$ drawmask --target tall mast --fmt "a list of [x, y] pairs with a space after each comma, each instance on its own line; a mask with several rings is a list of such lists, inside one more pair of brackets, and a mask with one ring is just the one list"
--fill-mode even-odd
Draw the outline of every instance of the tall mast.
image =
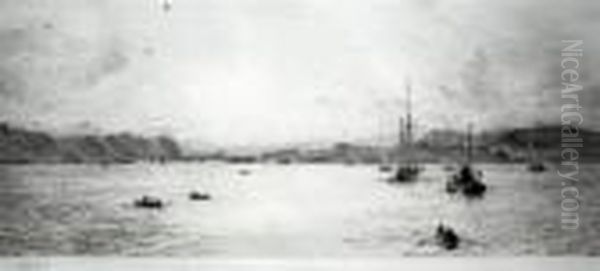
[[405, 138], [407, 147], [408, 163], [411, 167], [414, 161], [413, 157], [414, 153], [413, 146], [413, 127], [412, 104], [412, 90], [411, 83], [410, 79], [407, 79], [406, 92], [406, 117], [405, 122], [406, 120]]
[[406, 117], [406, 140], [408, 145], [412, 147], [413, 140], [413, 136], [412, 131], [413, 127], [412, 118], [412, 96], [411, 98], [412, 93], [411, 84], [409, 80], [406, 87], [406, 96], [407, 94], [406, 103], [406, 108], [407, 112]]
[[405, 128], [405, 124], [404, 117], [400, 117], [399, 120], [399, 140], [398, 145], [399, 147], [403, 147], [406, 143]]

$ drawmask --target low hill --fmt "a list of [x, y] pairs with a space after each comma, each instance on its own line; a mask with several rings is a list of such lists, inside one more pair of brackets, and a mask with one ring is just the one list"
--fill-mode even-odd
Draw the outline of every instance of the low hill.
[[142, 137], [126, 133], [110, 135], [86, 135], [54, 136], [44, 132], [29, 130], [12, 126], [5, 123], [0, 123], [0, 163], [128, 163], [142, 160], [151, 161], [162, 161], [178, 159], [182, 156], [180, 148], [174, 140], [164, 136], [154, 137]]
[[[544, 126], [542, 127], [514, 129], [498, 133], [492, 142], [488, 143], [492, 145], [502, 145], [509, 146], [514, 149], [527, 149], [530, 143], [537, 151], [542, 152], [547, 159], [557, 161], [562, 160], [560, 154], [563, 149], [562, 142], [562, 126]], [[600, 161], [600, 132], [586, 129], [578, 129], [573, 131], [578, 133], [578, 137], [583, 140], [583, 148], [577, 148], [580, 155], [580, 162], [595, 162]], [[575, 129], [577, 128], [566, 127], [563, 129]]]
[[[523, 160], [529, 155], [529, 146], [531, 145], [536, 153], [548, 160], [557, 161], [561, 160], [560, 154], [563, 148], [561, 144], [563, 126], [541, 126], [539, 127], [516, 128], [493, 131], [487, 131], [474, 135], [474, 142], [476, 154], [480, 159], [493, 161], [498, 159], [509, 162]], [[419, 144], [427, 149], [434, 150], [438, 150], [461, 149], [464, 141], [465, 135], [461, 132], [450, 130], [433, 130], [422, 138]], [[578, 137], [582, 138], [584, 147], [578, 149], [581, 158], [580, 162], [593, 162], [600, 161], [600, 132], [586, 129], [577, 129]], [[568, 127], [564, 129], [569, 129], [572, 127]]]

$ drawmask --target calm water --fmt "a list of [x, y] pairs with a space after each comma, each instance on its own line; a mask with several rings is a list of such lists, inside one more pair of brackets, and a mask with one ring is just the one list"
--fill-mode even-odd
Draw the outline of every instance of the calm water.
[[[582, 195], [581, 228], [573, 233], [560, 230], [561, 181], [554, 170], [538, 175], [526, 172], [521, 165], [480, 165], [490, 189], [483, 200], [467, 200], [460, 196], [450, 196], [443, 191], [446, 174], [439, 165], [428, 165], [418, 184], [390, 185], [382, 181], [376, 166], [312, 165], [275, 166], [264, 165], [176, 164], [172, 165], [132, 165], [103, 168], [99, 166], [5, 166], [0, 168], [0, 255], [141, 255], [219, 257], [390, 257], [420, 255], [600, 255], [600, 187], [596, 182], [600, 172], [600, 166], [584, 165], [580, 187]], [[465, 239], [459, 249], [451, 252], [443, 251], [434, 245], [432, 238], [435, 227], [440, 220], [452, 226]], [[133, 200], [144, 194], [158, 196], [169, 202], [167, 208], [160, 210], [143, 210], [132, 207]], [[209, 192], [214, 200], [206, 202], [188, 201], [188, 193], [193, 190]], [[246, 176], [238, 173], [243, 167], [252, 173]]]

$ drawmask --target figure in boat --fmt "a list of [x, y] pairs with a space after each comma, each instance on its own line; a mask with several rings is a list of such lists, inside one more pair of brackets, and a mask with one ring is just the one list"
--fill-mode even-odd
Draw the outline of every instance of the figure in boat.
[[422, 169], [416, 161], [414, 161], [413, 134], [413, 121], [411, 109], [412, 109], [411, 98], [411, 87], [409, 83], [406, 90], [407, 92], [407, 103], [406, 108], [407, 110], [406, 119], [400, 118], [400, 146], [404, 148], [400, 151], [404, 151], [408, 157], [407, 162], [399, 165], [398, 166], [394, 174], [389, 181], [393, 183], [403, 183], [416, 181]]
[[452, 250], [457, 249], [459, 245], [461, 240], [460, 238], [451, 227], [446, 226], [440, 223], [436, 229], [435, 238], [436, 244], [443, 248], [447, 250]]
[[476, 170], [471, 166], [472, 162], [472, 124], [469, 123], [467, 137], [466, 156], [466, 161], [455, 174], [451, 176], [446, 185], [446, 191], [449, 193], [457, 193], [459, 192], [468, 197], [482, 197], [487, 189], [487, 185], [482, 181], [483, 177], [483, 172], [479, 170]]

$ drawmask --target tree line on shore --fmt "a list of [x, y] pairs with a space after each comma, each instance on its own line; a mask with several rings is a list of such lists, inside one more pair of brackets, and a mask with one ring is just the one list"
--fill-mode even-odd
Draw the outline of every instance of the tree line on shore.
[[163, 136], [147, 137], [126, 133], [99, 135], [88, 134], [59, 136], [40, 131], [34, 131], [13, 126], [6, 123], [0, 123], [0, 163], [131, 163], [139, 161], [156, 161], [160, 162], [178, 159], [182, 158], [182, 152], [177, 142], [169, 137]]

